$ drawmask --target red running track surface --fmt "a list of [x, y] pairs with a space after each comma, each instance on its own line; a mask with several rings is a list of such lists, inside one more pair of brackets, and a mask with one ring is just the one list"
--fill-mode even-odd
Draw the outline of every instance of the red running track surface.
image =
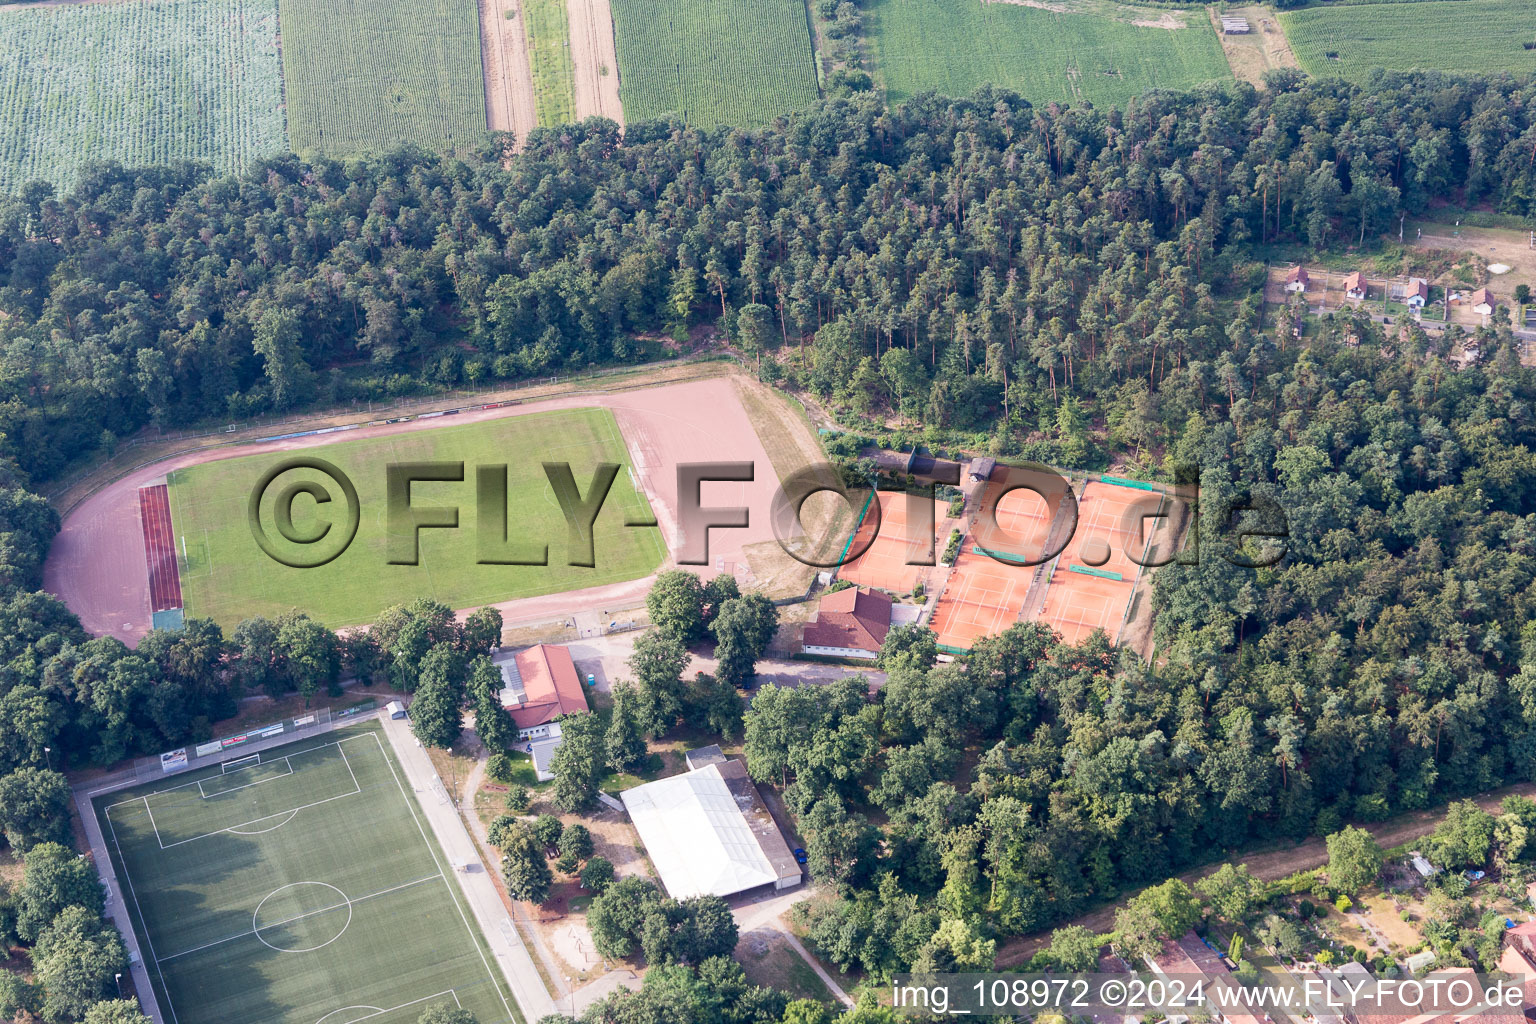
[[168, 497], [168, 489], [165, 483], [139, 488], [138, 496], [150, 590], [151, 610], [157, 612], [183, 607]]

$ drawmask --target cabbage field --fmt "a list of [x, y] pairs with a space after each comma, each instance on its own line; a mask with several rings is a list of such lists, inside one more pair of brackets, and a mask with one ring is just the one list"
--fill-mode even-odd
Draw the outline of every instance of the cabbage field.
[[164, 164], [180, 160], [203, 161], [223, 171], [240, 170], [253, 158], [286, 150], [276, 0], [135, 0], [129, 2], [0, 9], [0, 191], [31, 179], [45, 179], [67, 187], [89, 161], [114, 160], [131, 165]]

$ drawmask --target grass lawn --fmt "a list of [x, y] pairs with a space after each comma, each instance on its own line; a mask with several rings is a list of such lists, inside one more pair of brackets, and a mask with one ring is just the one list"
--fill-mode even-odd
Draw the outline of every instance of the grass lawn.
[[384, 151], [406, 142], [441, 151], [476, 144], [487, 131], [478, 10], [474, 0], [279, 0], [288, 122], [294, 151], [339, 155]]
[[805, 0], [613, 0], [612, 7], [622, 103], [627, 121], [632, 122], [673, 114], [706, 128], [722, 124], [750, 126], [765, 124], [776, 116], [812, 105], [819, 97]]
[[742, 935], [735, 954], [750, 982], [786, 992], [793, 999], [810, 999], [830, 1004], [833, 997], [812, 967], [799, 955], [779, 933], [770, 929], [762, 929]]
[[539, 126], [552, 126], [574, 122], [577, 118], [574, 96], [574, 68], [570, 49], [568, 12], [565, 0], [524, 0], [522, 11], [527, 33], [531, 68], [534, 84], [536, 114]]
[[[517, 416], [460, 427], [447, 427], [330, 445], [304, 452], [333, 463], [355, 483], [362, 513], [356, 537], [342, 555], [318, 568], [290, 568], [271, 559], [259, 549], [246, 514], [246, 502], [265, 471], [292, 456], [288, 453], [263, 454], [208, 463], [172, 473], [170, 495], [177, 546], [186, 545], [180, 575], [187, 614], [210, 617], [227, 627], [255, 614], [274, 616], [298, 607], [332, 627], [370, 622], [382, 609], [423, 594], [458, 608], [639, 578], [654, 570], [666, 552], [658, 529], [624, 526], [627, 517], [649, 516], [648, 506], [621, 468], [594, 524], [594, 567], [567, 565], [567, 527], [541, 465], [544, 460], [568, 462], [578, 486], [585, 495], [598, 462], [629, 463], [615, 420], [608, 410], [580, 409]], [[465, 481], [413, 484], [412, 507], [458, 506], [459, 529], [421, 529], [419, 565], [389, 565], [384, 467], [393, 462], [463, 460]], [[476, 466], [508, 464], [508, 522], [513, 540], [548, 545], [548, 565], [482, 565], [477, 562]], [[280, 492], [305, 481], [320, 481], [336, 499], [322, 506], [303, 494], [294, 501], [293, 529], [310, 534], [332, 521], [338, 538], [344, 529], [343, 498], [336, 484], [314, 470], [290, 470], [268, 486], [260, 520], [266, 534], [284, 554], [305, 555], [309, 549], [283, 541], [272, 512]], [[486, 531], [499, 539], [500, 523], [493, 518]], [[408, 539], [411, 528], [401, 524], [397, 535]]]
[[186, 1024], [253, 1024], [270, 1021], [354, 1021], [366, 1015], [372, 1024], [413, 1024], [428, 1006], [444, 1003], [465, 1008], [483, 1024], [517, 1020], [506, 989], [464, 904], [447, 862], [424, 824], [376, 723], [368, 723], [244, 758], [97, 798], [95, 805], [155, 990], [168, 1017]]
[[1315, 7], [1280, 13], [1278, 17], [1300, 65], [1311, 74], [1365, 81], [1376, 68], [1399, 71], [1432, 70], [1469, 74], [1505, 71], [1520, 75], [1536, 72], [1536, 50], [1525, 50], [1522, 43], [1536, 35], [1536, 8], [1526, 0], [1433, 0], [1429, 2]]
[[0, 120], [0, 190], [13, 190], [31, 179], [45, 179], [68, 187], [84, 162], [111, 159], [133, 166], [191, 160], [210, 162], [220, 172], [242, 171], [252, 159], [286, 151], [277, 0], [137, 0], [133, 3], [85, 4], [0, 10]]
[[[1154, 88], [1182, 89], [1210, 81], [1231, 81], [1232, 73], [1208, 18], [1200, 11], [1175, 12], [1113, 4], [1083, 5], [1081, 11], [1061, 12], [1009, 3], [987, 3], [980, 0], [874, 0], [867, 6], [872, 52], [892, 103], [900, 103], [929, 88], [950, 96], [965, 96], [987, 83], [1015, 90], [1034, 103], [1086, 99], [1098, 104], [1123, 104], [1132, 97]], [[1139, 20], [1154, 21], [1167, 17], [1184, 25], [1178, 29], [1134, 24]]]

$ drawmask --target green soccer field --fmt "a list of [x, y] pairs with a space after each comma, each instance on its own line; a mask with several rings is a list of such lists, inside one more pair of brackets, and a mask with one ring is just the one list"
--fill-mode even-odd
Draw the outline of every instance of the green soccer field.
[[166, 1024], [413, 1024], [427, 1007], [442, 1002], [468, 1009], [483, 1024], [516, 1021], [509, 994], [470, 915], [447, 862], [428, 831], [377, 724], [368, 723], [95, 799], [95, 808]]
[[1080, 2], [1071, 12], [982, 0], [870, 0], [867, 17], [873, 55], [893, 104], [930, 89], [949, 96], [965, 96], [987, 83], [1015, 90], [1034, 103], [1085, 99], [1101, 105], [1123, 105], [1134, 96], [1155, 88], [1184, 89], [1210, 81], [1232, 81], [1232, 74], [1210, 22], [1202, 11], [1182, 11], [1103, 2]]
[[[254, 615], [276, 616], [296, 607], [332, 627], [367, 623], [386, 607], [427, 595], [455, 609], [642, 578], [665, 558], [665, 543], [656, 527], [626, 527], [626, 520], [650, 518], [649, 507], [630, 474], [630, 461], [612, 413], [604, 409], [575, 409], [508, 417], [461, 427], [449, 426], [308, 449], [218, 461], [176, 471], [170, 477], [170, 501], [186, 614], [213, 618], [228, 629]], [[337, 559], [317, 568], [292, 568], [271, 559], [258, 546], [247, 513], [248, 499], [269, 467], [298, 455], [319, 457], [337, 466], [356, 485], [361, 513], [356, 537]], [[341, 490], [319, 472], [292, 469], [265, 490], [260, 522], [280, 554], [306, 555], [341, 535], [345, 520]], [[421, 529], [418, 565], [388, 564], [390, 535], [385, 494], [387, 464], [426, 461], [464, 462], [464, 481], [419, 483], [412, 486], [412, 508], [457, 506], [458, 529]], [[593, 567], [569, 565], [566, 523], [541, 464], [546, 461], [569, 463], [577, 486], [587, 495], [597, 463], [622, 465], [594, 525]], [[510, 541], [548, 545], [548, 565], [480, 564], [477, 466], [507, 464], [507, 528]], [[293, 503], [293, 527], [308, 537], [331, 521], [333, 533], [315, 548], [288, 544], [274, 518], [277, 498], [290, 484], [320, 481], [335, 498], [325, 506], [302, 494]], [[501, 522], [493, 515], [484, 535], [499, 542]], [[410, 528], [396, 529], [396, 539], [410, 540]]]

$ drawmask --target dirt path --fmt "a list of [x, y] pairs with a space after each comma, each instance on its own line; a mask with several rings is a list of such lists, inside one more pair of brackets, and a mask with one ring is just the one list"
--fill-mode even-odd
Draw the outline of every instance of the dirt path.
[[521, 18], [517, 0], [478, 0], [481, 25], [482, 59], [485, 82], [487, 123], [490, 130], [514, 132], [519, 148], [536, 124], [533, 81]]
[[[1244, 856], [1236, 852], [1226, 859], [1230, 862], [1246, 864], [1253, 875], [1264, 880], [1275, 880], [1303, 871], [1323, 866], [1328, 858], [1323, 839], [1313, 837], [1295, 846]], [[1427, 835], [1444, 818], [1446, 809], [1440, 808], [1409, 813], [1381, 822], [1359, 826], [1373, 834], [1384, 850], [1400, 846]], [[997, 966], [1003, 968], [1023, 963], [1049, 943], [1052, 928], [1036, 933], [1011, 939], [998, 951]], [[1058, 924], [1054, 928], [1076, 923], [1100, 935], [1112, 929], [1116, 909], [1135, 893], [1127, 893], [1123, 899]], [[1523, 783], [1499, 789], [1475, 798], [1480, 807], [1495, 813], [1503, 798], [1514, 794], [1536, 796], [1536, 783]], [[1221, 863], [1213, 863], [1181, 874], [1178, 878], [1190, 884], [1219, 868]]]
[[[1230, 7], [1219, 14], [1215, 5], [1207, 8], [1212, 25], [1234, 76], [1241, 80], [1262, 88], [1264, 72], [1276, 68], [1295, 68], [1299, 65], [1283, 31], [1269, 8], [1257, 5]], [[1221, 32], [1220, 16], [1246, 18], [1251, 33], [1228, 35]]]
[[569, 23], [570, 54], [575, 70], [575, 93], [576, 113], [579, 118], [598, 116], [609, 118], [622, 126], [624, 121], [619, 92], [619, 71], [616, 55], [614, 31], [609, 0], [567, 0]]

